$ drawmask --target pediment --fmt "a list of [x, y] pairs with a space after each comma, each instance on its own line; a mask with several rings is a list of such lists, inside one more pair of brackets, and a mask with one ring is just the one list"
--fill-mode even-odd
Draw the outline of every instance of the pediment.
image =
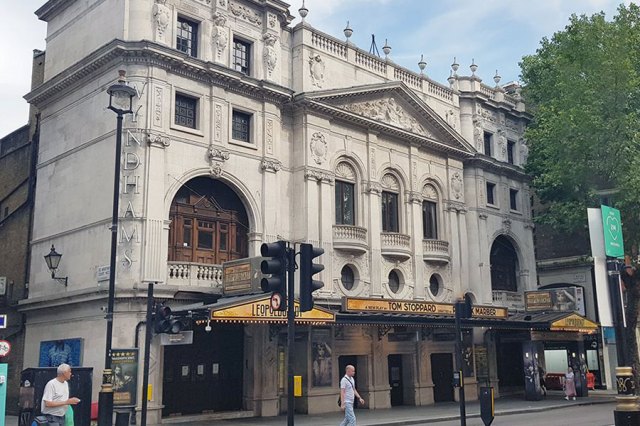
[[334, 90], [323, 92], [316, 92], [303, 96], [306, 101], [320, 108], [341, 116], [347, 120], [351, 119], [381, 131], [388, 131], [398, 136], [416, 140], [421, 140], [452, 149], [463, 155], [473, 155], [475, 151], [473, 147], [433, 109], [402, 82], [395, 82], [378, 85], [369, 85], [340, 90]]

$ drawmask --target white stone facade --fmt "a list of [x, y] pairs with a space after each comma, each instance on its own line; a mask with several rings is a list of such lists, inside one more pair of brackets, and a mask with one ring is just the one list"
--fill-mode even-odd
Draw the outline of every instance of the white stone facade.
[[[39, 341], [75, 337], [84, 338], [83, 365], [94, 367], [94, 388], [97, 393], [103, 358], [105, 320], [100, 307], [106, 304], [106, 281], [97, 281], [97, 270], [108, 264], [113, 172], [115, 116], [108, 110], [106, 88], [115, 82], [118, 68], [126, 70], [128, 83], [137, 89], [132, 115], [125, 118], [122, 163], [114, 347], [132, 347], [135, 325], [144, 318], [146, 282], [157, 281], [156, 294], [171, 300], [179, 290], [219, 294], [221, 287], [220, 267], [197, 265], [168, 263], [169, 209], [177, 191], [192, 178], [205, 175], [229, 185], [241, 199], [248, 215], [248, 256], [258, 256], [260, 244], [281, 238], [323, 246], [324, 284], [316, 300], [332, 304], [347, 296], [426, 300], [451, 302], [469, 292], [478, 304], [501, 304], [506, 292], [491, 292], [490, 252], [494, 239], [502, 234], [511, 241], [518, 255], [518, 293], [536, 288], [529, 189], [522, 167], [528, 150], [522, 137], [528, 118], [521, 99], [485, 85], [476, 76], [454, 78], [450, 88], [367, 53], [302, 23], [292, 27], [285, 3], [278, 1], [201, 0], [73, 1], [50, 0], [37, 12], [48, 24], [45, 83], [26, 96], [42, 113], [29, 297], [21, 305], [28, 318], [25, 366], [37, 366]], [[446, 344], [387, 343], [369, 336], [364, 326], [351, 344], [336, 342], [336, 354], [342, 344], [364, 356], [378, 350], [416, 355], [415, 394], [406, 400], [421, 405], [434, 401], [426, 390], [432, 374], [419, 361]], [[252, 384], [244, 407], [261, 416], [278, 413], [276, 390], [263, 390], [274, 376]], [[355, 184], [355, 225], [335, 225], [335, 181]], [[176, 49], [177, 22], [184, 17], [197, 25], [197, 55], [193, 57]], [[36, 260], [53, 244], [64, 255], [59, 272], [70, 277], [65, 290], [53, 283], [44, 263]], [[398, 232], [382, 232], [381, 199], [384, 192], [398, 195]], [[195, 128], [176, 125], [176, 93], [196, 101]], [[370, 388], [365, 391], [375, 408], [389, 406], [389, 390], [378, 387], [385, 374], [368, 371]], [[437, 204], [438, 239], [423, 239], [423, 203], [427, 199]], [[154, 343], [151, 381], [157, 389], [151, 409], [160, 409], [162, 349]], [[231, 128], [234, 111], [250, 116], [249, 143], [234, 139]], [[250, 46], [248, 74], [234, 70], [234, 39]], [[336, 409], [332, 389], [316, 392], [319, 403], [309, 412]], [[350, 265], [356, 280], [349, 291], [341, 283], [341, 269]], [[270, 342], [264, 330], [249, 326], [254, 344]], [[493, 156], [484, 155], [483, 132], [492, 134]], [[442, 287], [435, 297], [429, 290], [429, 278], [437, 273]], [[392, 270], [400, 277], [399, 290], [392, 292], [387, 281]], [[487, 181], [496, 185], [493, 203], [487, 202]], [[251, 363], [259, 364], [258, 354], [245, 354]], [[174, 275], [175, 268], [188, 268], [189, 274]], [[510, 190], [516, 190], [515, 206], [510, 204]]]

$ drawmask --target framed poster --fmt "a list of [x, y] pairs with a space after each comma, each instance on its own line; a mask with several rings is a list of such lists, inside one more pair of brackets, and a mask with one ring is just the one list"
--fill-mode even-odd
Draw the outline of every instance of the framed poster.
[[313, 359], [312, 364], [312, 385], [315, 387], [332, 385], [332, 360], [331, 337], [330, 329], [314, 329], [312, 335], [312, 355]]
[[81, 366], [82, 356], [83, 338], [72, 338], [70, 339], [65, 339], [49, 341], [44, 341], [40, 342], [39, 362], [39, 367], [57, 367], [62, 364], [65, 363], [73, 367], [77, 367]]
[[139, 351], [136, 347], [129, 349], [112, 349], [113, 390], [114, 394], [113, 399], [114, 406], [135, 406], [137, 401], [138, 356]]

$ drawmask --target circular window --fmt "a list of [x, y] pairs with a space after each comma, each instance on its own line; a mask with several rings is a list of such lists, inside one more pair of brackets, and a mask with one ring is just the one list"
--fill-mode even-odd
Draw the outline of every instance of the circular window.
[[399, 291], [400, 287], [400, 280], [398, 275], [395, 271], [391, 271], [389, 274], [388, 279], [388, 284], [390, 289], [393, 293], [397, 293]]
[[431, 293], [434, 297], [437, 297], [441, 291], [441, 287], [440, 280], [437, 274], [434, 274], [430, 277], [429, 282], [429, 289]]
[[355, 284], [355, 278], [354, 273], [351, 267], [349, 266], [344, 266], [341, 271], [341, 282], [343, 287], [347, 290], [352, 290]]

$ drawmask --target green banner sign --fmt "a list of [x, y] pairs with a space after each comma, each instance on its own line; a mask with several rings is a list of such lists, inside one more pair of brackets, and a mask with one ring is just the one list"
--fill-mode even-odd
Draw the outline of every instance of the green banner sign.
[[604, 232], [605, 250], [606, 255], [611, 257], [622, 258], [624, 257], [624, 248], [622, 231], [622, 227], [619, 210], [608, 206], [602, 205], [601, 207], [603, 227]]

